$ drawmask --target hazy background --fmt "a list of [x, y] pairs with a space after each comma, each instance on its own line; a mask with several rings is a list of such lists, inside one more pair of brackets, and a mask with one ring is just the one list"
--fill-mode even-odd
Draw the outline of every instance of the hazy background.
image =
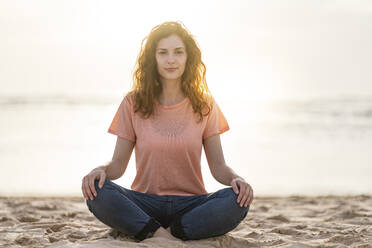
[[[372, 171], [370, 150], [372, 143], [372, 1], [306, 1], [302, 0], [284, 1], [157, 1], [28, 1], [6, 0], [0, 2], [0, 161], [2, 175], [0, 195], [80, 195], [81, 178], [92, 169], [110, 160], [113, 153], [116, 137], [106, 132], [123, 96], [131, 87], [131, 77], [142, 40], [154, 26], [169, 20], [181, 20], [198, 41], [207, 70], [208, 84], [229, 123], [231, 130], [221, 136], [226, 163], [253, 186], [256, 195], [321, 194], [372, 194]], [[215, 181], [210, 174], [204, 154], [202, 160], [203, 174], [207, 190], [214, 191], [224, 186]], [[124, 176], [115, 182], [129, 188], [135, 174], [135, 163], [133, 156]]]

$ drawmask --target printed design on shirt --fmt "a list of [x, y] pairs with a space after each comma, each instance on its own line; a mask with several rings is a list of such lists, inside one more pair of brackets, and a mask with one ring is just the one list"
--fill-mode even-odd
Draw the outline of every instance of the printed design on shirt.
[[190, 121], [185, 115], [181, 116], [175, 115], [170, 115], [168, 116], [154, 116], [151, 122], [151, 125], [154, 132], [161, 135], [162, 136], [173, 137], [177, 137], [181, 135], [187, 127], [189, 125], [189, 121]]

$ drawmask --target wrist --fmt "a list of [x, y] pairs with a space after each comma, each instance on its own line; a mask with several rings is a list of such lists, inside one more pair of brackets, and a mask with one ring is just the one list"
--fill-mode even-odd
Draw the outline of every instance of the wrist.
[[233, 181], [239, 179], [245, 181], [244, 178], [243, 178], [239, 176], [235, 176], [232, 180]]
[[108, 168], [104, 165], [100, 166], [99, 166], [94, 169], [95, 170], [103, 170], [106, 174], [106, 168]]

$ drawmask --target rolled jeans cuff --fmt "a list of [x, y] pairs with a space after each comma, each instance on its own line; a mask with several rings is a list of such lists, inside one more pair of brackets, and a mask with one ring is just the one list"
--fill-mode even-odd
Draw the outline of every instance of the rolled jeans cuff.
[[177, 216], [172, 224], [173, 224], [173, 228], [171, 228], [171, 234], [176, 237], [184, 241], [188, 240], [183, 229], [181, 222], [182, 215], [178, 215], [180, 216]]
[[161, 225], [153, 218], [150, 219], [150, 220], [144, 227], [141, 231], [134, 236], [138, 241], [141, 241], [147, 238], [149, 238], [153, 236], [153, 235], [156, 231]]

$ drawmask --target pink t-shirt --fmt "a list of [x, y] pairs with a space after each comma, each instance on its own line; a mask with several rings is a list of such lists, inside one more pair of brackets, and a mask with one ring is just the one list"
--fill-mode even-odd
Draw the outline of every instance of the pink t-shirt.
[[219, 134], [229, 130], [229, 126], [217, 103], [213, 99], [213, 108], [207, 116], [203, 116], [203, 121], [198, 123], [199, 114], [194, 114], [191, 103], [187, 97], [180, 103], [170, 106], [164, 106], [157, 102], [154, 107], [154, 115], [146, 119], [141, 118], [140, 114], [133, 111], [134, 99], [128, 94], [122, 101], [108, 130], [108, 132], [119, 136], [135, 143], [136, 176], [131, 186], [131, 189], [139, 192], [160, 195], [180, 195], [184, 196], [208, 193], [205, 188], [202, 176], [200, 164], [203, 140], [208, 137]]

